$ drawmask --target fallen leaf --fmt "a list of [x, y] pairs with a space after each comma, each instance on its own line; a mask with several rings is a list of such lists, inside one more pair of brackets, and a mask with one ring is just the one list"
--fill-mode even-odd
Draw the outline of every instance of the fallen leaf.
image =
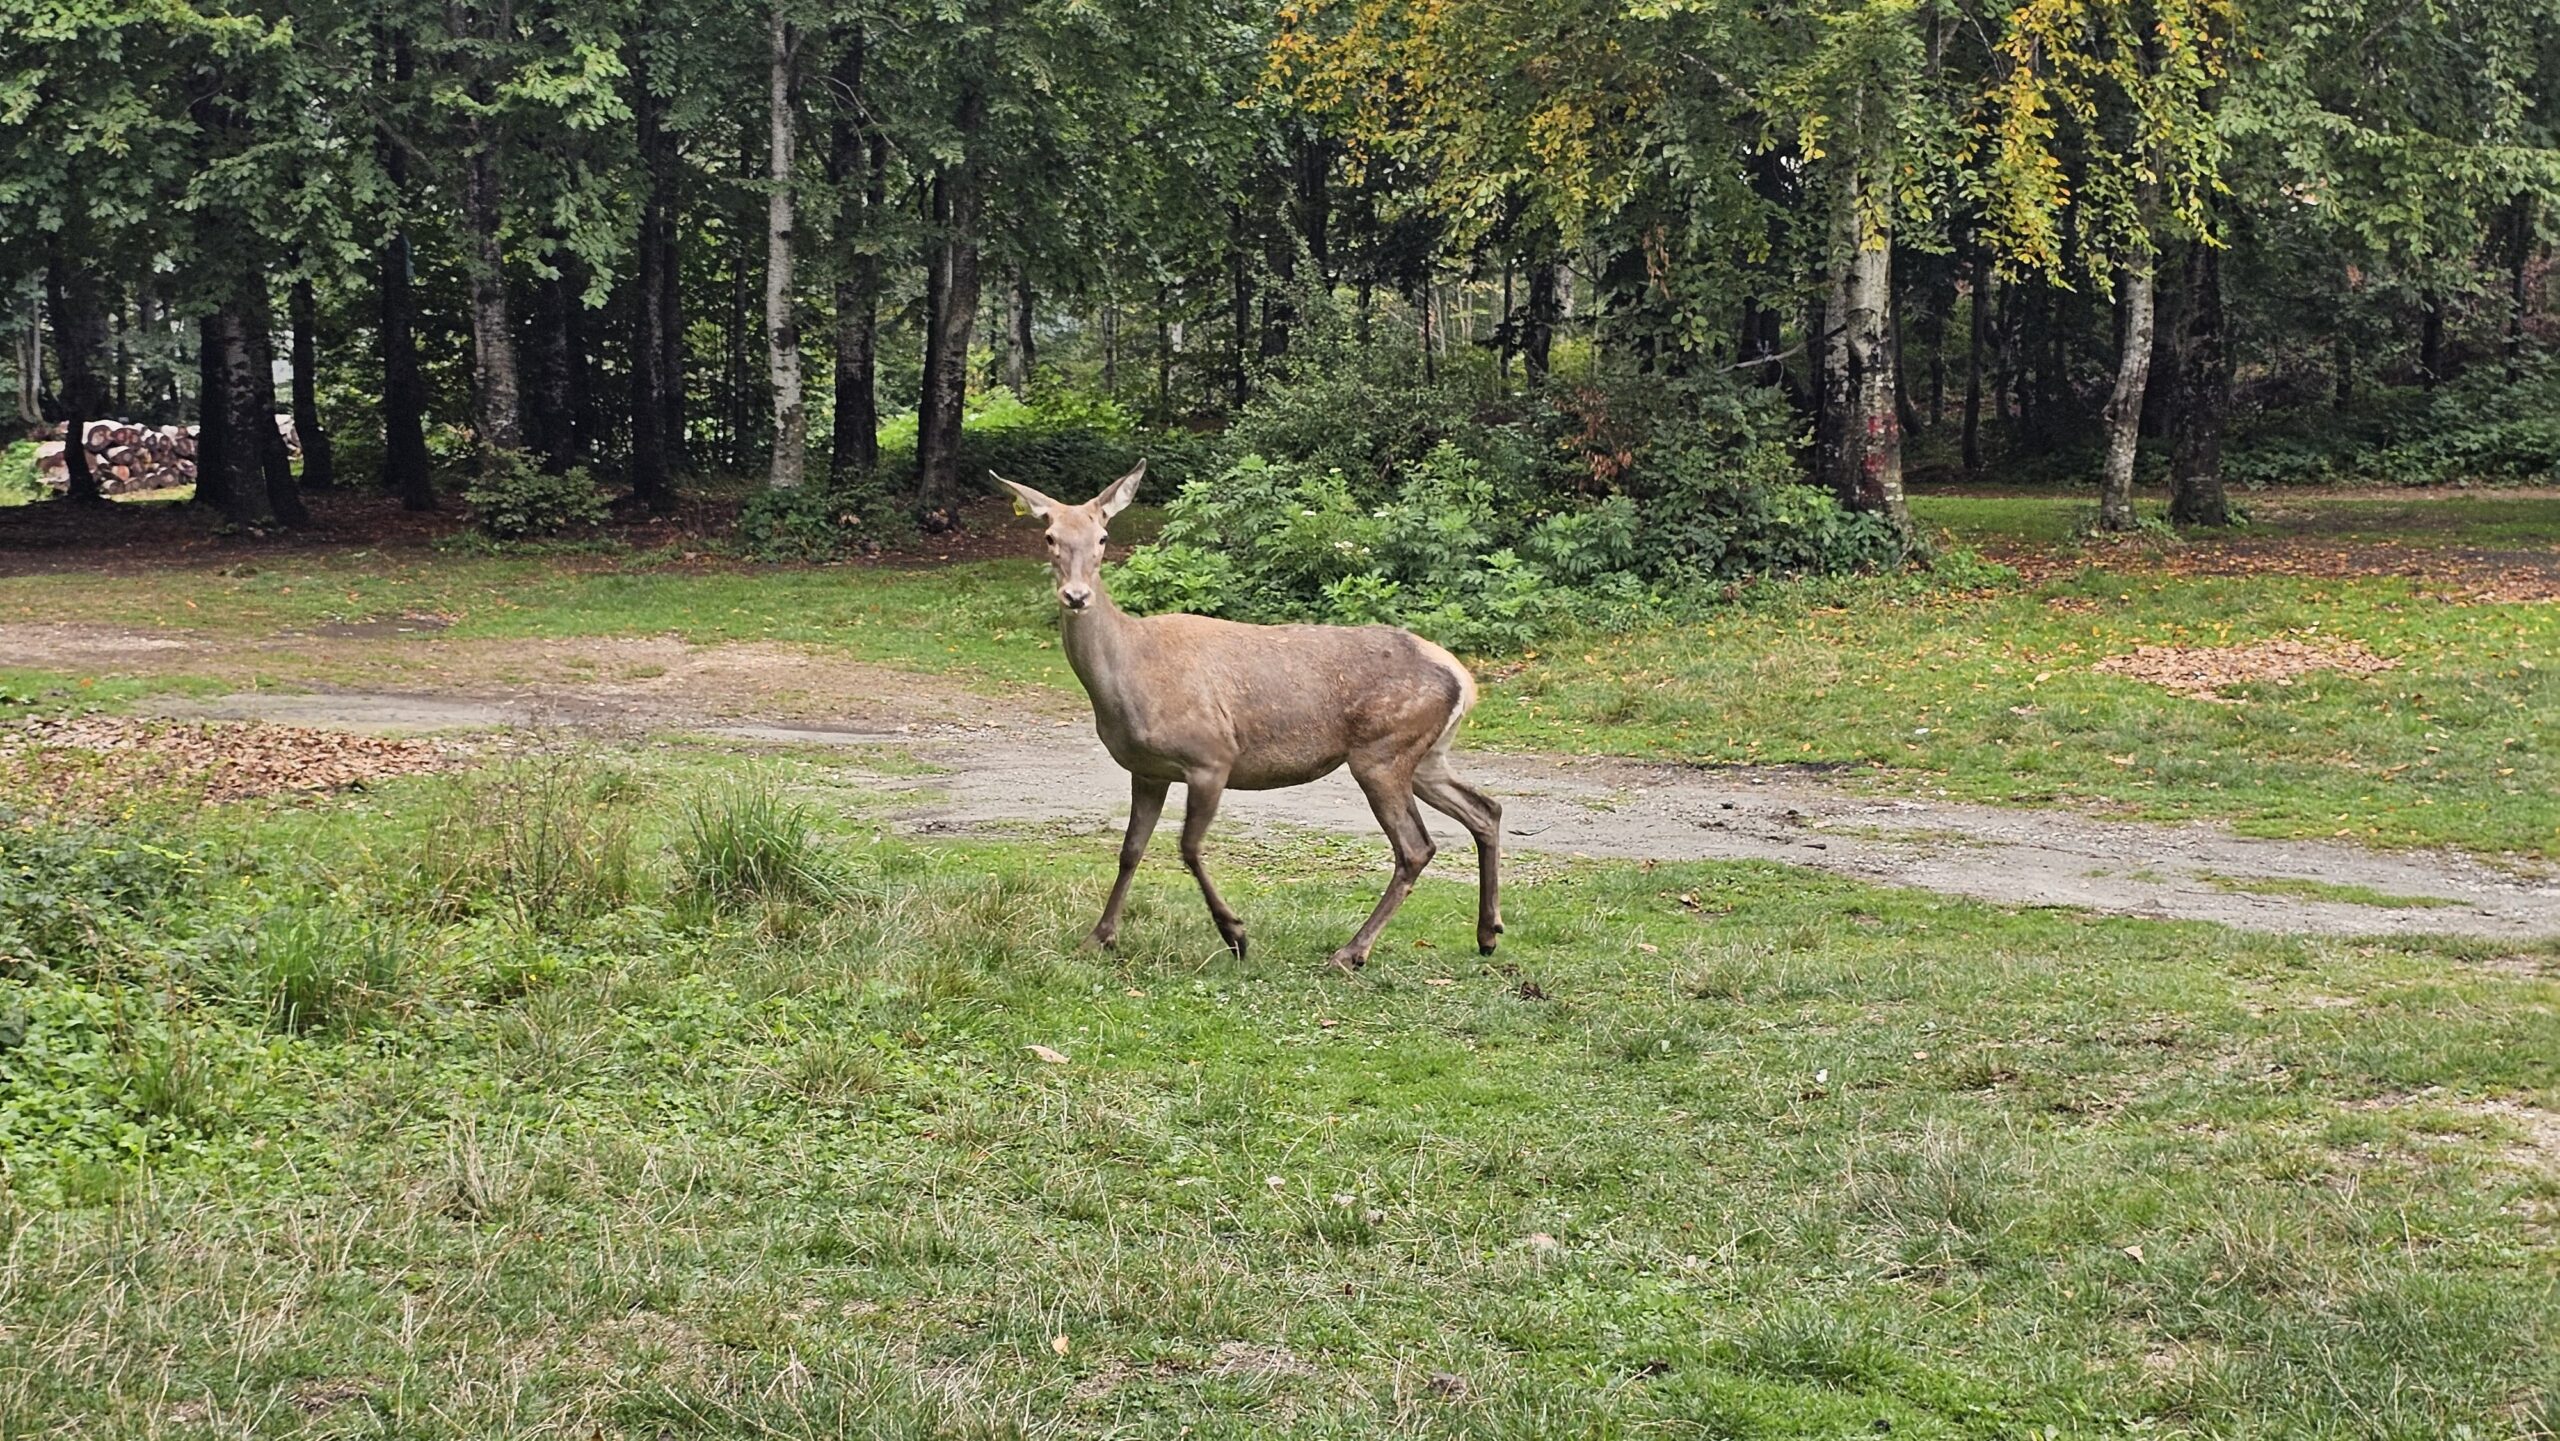
[[1061, 1065], [1068, 1064], [1070, 1058], [1065, 1054], [1047, 1046], [1034, 1043], [1026, 1048], [1038, 1059], [1046, 1064]]
[[1070, 1352], [1071, 1347], [1069, 1338], [1064, 1334], [1054, 1335], [1050, 1340], [1050, 1347], [1055, 1354], [1061, 1357], [1067, 1356]]

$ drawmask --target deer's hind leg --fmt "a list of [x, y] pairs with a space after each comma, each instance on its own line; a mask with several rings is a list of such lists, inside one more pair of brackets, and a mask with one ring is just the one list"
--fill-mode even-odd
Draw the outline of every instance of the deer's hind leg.
[[1371, 914], [1351, 938], [1331, 955], [1330, 963], [1347, 971], [1364, 965], [1379, 933], [1401, 905], [1437, 850], [1415, 806], [1413, 776], [1410, 768], [1395, 766], [1375, 769], [1355, 768], [1355, 779], [1367, 797], [1394, 854], [1394, 869], [1389, 883]]
[[1434, 754], [1415, 775], [1415, 791], [1421, 800], [1459, 823], [1473, 839], [1479, 863], [1479, 908], [1477, 938], [1481, 954], [1491, 955], [1503, 930], [1499, 899], [1499, 841], [1502, 807], [1490, 795], [1449, 773], [1443, 757]]
[[1242, 922], [1220, 897], [1205, 868], [1203, 852], [1207, 831], [1214, 818], [1226, 784], [1225, 773], [1192, 772], [1186, 779], [1186, 807], [1181, 843], [1183, 861], [1193, 875], [1224, 942], [1240, 961], [1246, 957], [1247, 939]]

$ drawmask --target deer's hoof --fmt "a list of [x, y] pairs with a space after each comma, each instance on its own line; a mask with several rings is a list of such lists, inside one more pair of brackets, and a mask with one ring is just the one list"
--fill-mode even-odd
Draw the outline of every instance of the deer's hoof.
[[1347, 974], [1355, 973], [1366, 965], [1367, 953], [1360, 951], [1356, 951], [1348, 946], [1338, 950], [1329, 957], [1329, 965]]
[[1240, 931], [1224, 937], [1227, 947], [1238, 961], [1246, 959], [1248, 951], [1248, 937]]
[[1087, 944], [1093, 948], [1108, 951], [1116, 950], [1117, 931], [1107, 932], [1098, 928], [1087, 936]]

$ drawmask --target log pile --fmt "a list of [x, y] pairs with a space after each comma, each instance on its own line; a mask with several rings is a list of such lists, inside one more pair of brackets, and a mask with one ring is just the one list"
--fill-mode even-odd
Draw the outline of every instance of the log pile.
[[[157, 491], [195, 484], [196, 472], [197, 427], [172, 425], [155, 427], [127, 421], [97, 420], [85, 425], [85, 443], [93, 473], [103, 494], [113, 495]], [[67, 487], [66, 427], [59, 423], [37, 429], [37, 475], [41, 481], [57, 490]], [[290, 452], [298, 455], [298, 440], [289, 415], [280, 415], [275, 419]]]

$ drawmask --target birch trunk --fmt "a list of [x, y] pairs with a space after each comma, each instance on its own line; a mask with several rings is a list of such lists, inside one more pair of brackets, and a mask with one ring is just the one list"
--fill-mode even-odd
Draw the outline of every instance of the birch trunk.
[[2139, 428], [2154, 343], [2155, 315], [2155, 258], [2147, 254], [2135, 258], [2124, 277], [2120, 301], [2123, 315], [2123, 336], [2114, 385], [2102, 415], [2108, 443], [2101, 480], [2099, 528], [2110, 531], [2130, 531], [2137, 526], [2131, 492], [2139, 442]]
[[793, 489], [802, 483], [805, 465], [807, 419], [802, 381], [799, 330], [794, 302], [796, 125], [794, 56], [796, 37], [778, 3], [769, 18], [769, 186], [765, 301], [773, 424], [769, 485], [776, 489]]

